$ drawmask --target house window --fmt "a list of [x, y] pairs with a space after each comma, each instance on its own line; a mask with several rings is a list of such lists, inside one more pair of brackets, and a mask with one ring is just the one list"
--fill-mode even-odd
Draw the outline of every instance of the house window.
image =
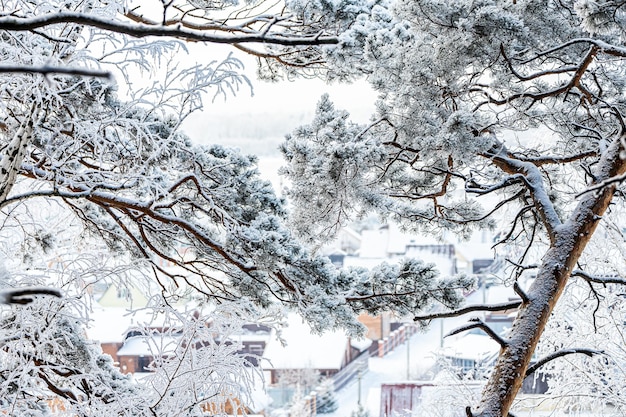
[[137, 358], [137, 368], [136, 372], [147, 372], [149, 371], [149, 367], [152, 362], [152, 361], [151, 357], [147, 356], [141, 356]]
[[118, 287], [117, 290], [117, 298], [120, 299], [128, 300], [130, 297], [130, 293], [127, 287]]

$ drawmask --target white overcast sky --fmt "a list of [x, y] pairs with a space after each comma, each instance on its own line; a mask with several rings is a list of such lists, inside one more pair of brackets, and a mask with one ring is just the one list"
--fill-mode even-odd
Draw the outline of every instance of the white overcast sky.
[[[256, 62], [248, 56], [237, 54], [236, 56], [244, 62], [245, 68], [244, 72], [251, 81], [253, 91], [246, 85], [242, 86], [236, 96], [229, 95], [226, 99], [219, 95], [214, 101], [209, 95], [204, 102], [204, 110], [193, 115], [186, 121], [184, 128], [194, 141], [207, 144], [213, 142], [245, 148], [247, 138], [259, 143], [259, 136], [272, 141], [268, 153], [275, 148], [275, 143], [299, 125], [309, 123], [312, 119], [316, 105], [322, 94], [328, 93], [338, 109], [344, 109], [350, 112], [352, 120], [359, 123], [367, 123], [374, 110], [375, 94], [364, 80], [353, 84], [343, 84], [335, 83], [328, 85], [318, 79], [303, 79], [273, 83], [256, 80]], [[256, 149], [259, 145], [255, 142], [251, 149]]]
[[[188, 66], [224, 59], [231, 53], [245, 64], [244, 74], [249, 78], [253, 90], [247, 85], [242, 85], [236, 95], [229, 94], [226, 98], [219, 96], [213, 100], [214, 90], [208, 93], [203, 101], [204, 109], [188, 117], [183, 124], [183, 129], [195, 143], [208, 145], [215, 144], [238, 148], [245, 154], [253, 154], [258, 156], [258, 163], [262, 176], [273, 182], [277, 190], [281, 190], [283, 181], [277, 174], [279, 167], [285, 164], [278, 149], [286, 134], [290, 133], [298, 126], [310, 123], [314, 116], [316, 105], [322, 94], [328, 93], [336, 108], [349, 111], [352, 121], [363, 124], [368, 123], [375, 107], [376, 95], [365, 80], [352, 84], [335, 83], [328, 85], [318, 79], [302, 79], [272, 83], [256, 80], [256, 61], [251, 57], [228, 46], [191, 44], [185, 44], [190, 53], [178, 55], [179, 65]], [[141, 83], [150, 84], [156, 75], [141, 73], [135, 81], [134, 88], [139, 88]]]

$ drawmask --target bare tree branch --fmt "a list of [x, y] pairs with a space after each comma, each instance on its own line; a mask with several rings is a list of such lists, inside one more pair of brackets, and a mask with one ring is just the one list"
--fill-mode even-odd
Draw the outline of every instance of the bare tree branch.
[[521, 287], [519, 285], [517, 281], [516, 281], [513, 286], [513, 288], [517, 295], [519, 295], [522, 300], [522, 303], [526, 304], [530, 302], [529, 298], [528, 297]]
[[448, 337], [474, 328], [479, 328], [495, 341], [503, 348], [505, 348], [508, 346], [508, 342], [502, 338], [480, 319], [478, 318], [471, 318], [469, 323], [454, 330], [453, 330], [444, 337]]
[[511, 301], [511, 302], [489, 305], [483, 304], [467, 306], [459, 309], [443, 312], [433, 313], [414, 317], [414, 321], [424, 321], [441, 318], [457, 317], [467, 313], [481, 311], [503, 311], [517, 309], [522, 303], [521, 301]]
[[618, 276], [598, 276], [589, 274], [581, 270], [574, 270], [571, 275], [574, 276], [579, 277], [591, 283], [606, 284], [617, 284], [626, 285], [626, 279]]
[[571, 354], [580, 353], [592, 357], [593, 355], [604, 354], [605, 352], [600, 350], [596, 350], [583, 348], [573, 348], [569, 349], [565, 349], [557, 351], [543, 358], [542, 358], [532, 365], [528, 367], [525, 376], [527, 377], [533, 374], [539, 368], [549, 362], [555, 359]]
[[112, 78], [112, 74], [108, 71], [94, 70], [83, 68], [60, 67], [44, 66], [38, 67], [11, 65], [0, 65], [0, 73], [26, 73], [47, 75], [52, 74], [58, 74], [82, 76], [102, 78], [106, 78], [108, 79]]
[[34, 296], [51, 296], [61, 298], [62, 294], [58, 289], [42, 287], [29, 287], [25, 288], [7, 289], [0, 291], [0, 304], [18, 304], [22, 305], [31, 303]]

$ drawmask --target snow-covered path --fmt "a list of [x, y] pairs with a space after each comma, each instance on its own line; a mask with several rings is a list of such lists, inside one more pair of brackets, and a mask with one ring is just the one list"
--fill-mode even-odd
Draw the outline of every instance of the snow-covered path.
[[[466, 322], [467, 317], [452, 318], [433, 320], [426, 332], [413, 334], [409, 340], [409, 344], [404, 343], [382, 358], [375, 356], [369, 357], [369, 370], [363, 374], [360, 383], [361, 403], [369, 412], [371, 417], [378, 417], [380, 409], [380, 388], [382, 383], [412, 380], [429, 379], [433, 376], [425, 375], [434, 363], [436, 351], [440, 350], [441, 337]], [[359, 395], [359, 383], [356, 378], [335, 394], [339, 408], [333, 413], [320, 415], [328, 417], [350, 417], [351, 413], [358, 409]], [[467, 297], [467, 304], [481, 303], [485, 299], [485, 294], [482, 289]], [[503, 296], [499, 294], [495, 297], [487, 297], [494, 302], [491, 298], [498, 299]]]
[[[369, 410], [371, 417], [378, 417], [380, 402], [380, 389], [382, 382], [407, 381], [407, 363], [411, 379], [420, 379], [434, 362], [434, 352], [440, 347], [441, 327], [439, 321], [434, 321], [427, 332], [414, 334], [409, 340], [408, 351], [406, 342], [382, 358], [375, 356], [369, 357], [369, 370], [364, 373], [360, 382], [361, 404]], [[359, 382], [356, 378], [347, 385], [335, 393], [339, 408], [333, 413], [323, 415], [329, 417], [350, 417], [351, 413], [358, 409], [359, 395]], [[452, 327], [445, 323], [444, 332], [450, 331]]]

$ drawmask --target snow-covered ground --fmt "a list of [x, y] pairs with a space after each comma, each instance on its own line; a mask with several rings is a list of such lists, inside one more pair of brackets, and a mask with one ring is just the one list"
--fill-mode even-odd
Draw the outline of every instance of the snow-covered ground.
[[[378, 417], [380, 408], [380, 392], [382, 383], [403, 381], [407, 381], [407, 368], [411, 380], [419, 379], [434, 365], [435, 353], [440, 347], [441, 329], [441, 320], [434, 320], [427, 332], [414, 334], [409, 340], [409, 344], [404, 343], [382, 358], [375, 356], [369, 358], [369, 370], [363, 374], [360, 383], [361, 403], [369, 412], [371, 417]], [[335, 393], [339, 408], [333, 413], [323, 415], [329, 417], [350, 417], [351, 413], [358, 409], [359, 391], [359, 379], [355, 379]], [[443, 321], [443, 330], [445, 334], [459, 325], [459, 319]]]
[[[434, 363], [436, 352], [440, 349], [442, 337], [466, 322], [468, 317], [463, 317], [433, 320], [426, 332], [416, 333], [409, 339], [409, 343], [404, 343], [382, 358], [375, 356], [369, 357], [369, 370], [363, 374], [360, 383], [361, 403], [369, 412], [370, 417], [378, 417], [380, 412], [381, 384], [391, 382], [425, 379], [427, 373]], [[333, 413], [321, 415], [328, 417], [350, 417], [352, 412], [358, 409], [359, 391], [359, 382], [357, 378], [335, 393], [339, 408]], [[503, 287], [497, 288], [492, 287], [484, 292], [480, 289], [469, 296], [466, 304], [479, 304], [485, 300], [494, 303], [503, 301], [514, 294], [512, 289]], [[444, 344], [448, 345], [454, 343], [454, 338], [445, 339]]]
[[[434, 320], [426, 332], [414, 334], [409, 340], [382, 358], [375, 356], [369, 357], [369, 370], [362, 375], [360, 382], [360, 390], [361, 404], [367, 409], [370, 417], [379, 417], [380, 413], [381, 385], [384, 383], [422, 380], [429, 379], [433, 376], [426, 374], [433, 364], [436, 353], [440, 350], [441, 336], [467, 322], [469, 316], [440, 320]], [[350, 417], [352, 413], [358, 409], [359, 399], [359, 382], [356, 378], [334, 394], [339, 407], [334, 413], [318, 415], [322, 417]], [[563, 414], [554, 409], [558, 404], [540, 396], [524, 396], [524, 400], [515, 411], [516, 416], [533, 417], [545, 417]], [[468, 297], [467, 304], [480, 304], [485, 300], [490, 303], [496, 303], [505, 301], [513, 294], [512, 289], [503, 287], [492, 287], [483, 292], [482, 288]], [[612, 415], [612, 410], [609, 406], [606, 410], [598, 410], [593, 412], [585, 411], [569, 414], [570, 416], [595, 417]], [[444, 339], [444, 347], [453, 346], [462, 340], [463, 334]]]

